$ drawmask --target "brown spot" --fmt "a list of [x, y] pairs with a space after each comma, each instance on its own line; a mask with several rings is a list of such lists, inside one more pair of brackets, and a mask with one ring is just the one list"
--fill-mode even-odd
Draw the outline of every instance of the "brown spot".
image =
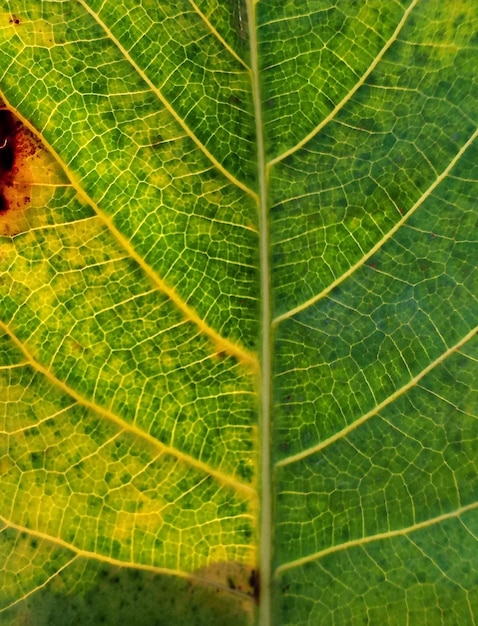
[[33, 134], [4, 104], [0, 102], [0, 235], [15, 235], [27, 228], [25, 221], [25, 210], [29, 207], [31, 200], [31, 187], [34, 181], [31, 166], [39, 151], [43, 150], [40, 142]]
[[20, 24], [20, 20], [17, 16], [13, 15], [12, 15], [9, 21], [9, 23], [12, 23], [17, 25]]

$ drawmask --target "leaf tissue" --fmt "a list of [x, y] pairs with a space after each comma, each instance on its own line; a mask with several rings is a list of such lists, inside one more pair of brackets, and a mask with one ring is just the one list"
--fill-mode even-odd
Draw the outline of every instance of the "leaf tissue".
[[0, 624], [210, 626], [473, 625], [478, 615], [478, 345], [477, 341], [478, 15], [475, 0], [139, 0], [4, 0], [0, 12]]

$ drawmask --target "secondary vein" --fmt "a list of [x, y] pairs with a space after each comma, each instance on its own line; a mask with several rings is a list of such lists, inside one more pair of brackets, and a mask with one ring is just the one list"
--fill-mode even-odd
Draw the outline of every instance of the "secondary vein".
[[[9, 107], [27, 128], [40, 139], [45, 147], [54, 157], [82, 201], [90, 206], [116, 240], [127, 253], [141, 268], [145, 274], [159, 290], [167, 296], [183, 314], [186, 318], [197, 326], [201, 332], [210, 338], [214, 343], [218, 352], [225, 352], [233, 356], [256, 372], [258, 368], [258, 360], [256, 355], [248, 351], [238, 344], [222, 336], [205, 322], [179, 295], [173, 288], [169, 286], [145, 260], [139, 254], [128, 239], [116, 228], [111, 217], [106, 214], [88, 195], [84, 190], [74, 174], [67, 166], [53, 147], [38, 131], [34, 126], [15, 109], [9, 105]], [[8, 102], [4, 94], [0, 90], [0, 97], [4, 102]]]
[[478, 501], [464, 506], [456, 510], [412, 525], [407, 527], [388, 531], [374, 535], [353, 540], [336, 545], [284, 564], [280, 566], [276, 569], [276, 576], [287, 570], [295, 568], [310, 562], [316, 561], [330, 554], [348, 549], [365, 545], [374, 542], [407, 535], [454, 518], [458, 518], [468, 512], [478, 508]]
[[449, 348], [442, 354], [408, 382], [389, 396], [375, 407], [347, 426], [335, 434], [316, 445], [283, 459], [276, 464], [276, 467], [286, 466], [301, 460], [319, 452], [339, 440], [345, 437], [360, 426], [419, 383], [426, 375], [445, 360], [445, 359], [458, 350], [474, 337], [478, 331], [478, 325], [469, 331], [461, 340]]
[[286, 312], [276, 317], [273, 321], [274, 326], [285, 320], [292, 317], [311, 306], [328, 295], [334, 289], [342, 283], [358, 269], [364, 265], [385, 243], [389, 241], [392, 237], [410, 218], [447, 176], [462, 156], [475, 140], [478, 136], [478, 127], [451, 160], [442, 172], [435, 179], [409, 210], [370, 250], [345, 272], [326, 287], [322, 291], [301, 304]]
[[[42, 540], [51, 542], [61, 547], [74, 553], [75, 556], [66, 564], [50, 577], [53, 577], [79, 557], [83, 558], [92, 559], [114, 566], [124, 568], [133, 568], [139, 570], [146, 571], [158, 574], [171, 575], [215, 587], [234, 595], [239, 596], [247, 601], [251, 601], [250, 595], [237, 589], [231, 589], [229, 586], [216, 581], [198, 576], [193, 573], [134, 562], [127, 562], [101, 554], [79, 548], [58, 537], [55, 537], [41, 531], [32, 529], [8, 520], [0, 514], [0, 520], [4, 523], [5, 527], [14, 529], [20, 533], [24, 533]], [[0, 609], [1, 612], [9, 607]]]
[[214, 36], [233, 57], [250, 73], [251, 69], [245, 62], [220, 34], [207, 17], [200, 9], [194, 0], [188, 0], [195, 11], [200, 17]]
[[78, 0], [84, 8], [104, 30], [110, 40], [115, 44], [122, 54], [161, 102], [167, 110], [188, 136], [204, 154], [217, 170], [221, 172], [229, 181], [255, 199], [257, 199], [257, 194], [238, 179], [221, 164], [199, 139], [180, 115], [176, 111], [160, 90], [149, 78], [129, 53], [95, 11], [94, 11], [82, 0]]
[[254, 488], [239, 481], [234, 477], [226, 474], [191, 456], [175, 448], [168, 446], [135, 425], [128, 422], [109, 409], [101, 406], [85, 397], [56, 376], [46, 367], [36, 360], [26, 346], [10, 329], [4, 322], [0, 321], [0, 327], [12, 340], [18, 348], [22, 351], [30, 366], [40, 373], [52, 384], [82, 405], [100, 415], [119, 426], [124, 431], [129, 432], [151, 444], [163, 454], [168, 454], [216, 479], [220, 482], [233, 488], [237, 491], [245, 494], [250, 498], [256, 498], [256, 492]]
[[286, 158], [298, 150], [311, 140], [315, 136], [326, 126], [351, 99], [358, 90], [365, 82], [368, 77], [376, 67], [387, 51], [396, 40], [399, 34], [406, 22], [410, 14], [420, 0], [413, 0], [407, 9], [392, 35], [387, 41], [373, 61], [361, 77], [331, 112], [328, 116], [323, 119], [314, 129], [294, 146], [270, 161], [268, 164], [269, 168]]

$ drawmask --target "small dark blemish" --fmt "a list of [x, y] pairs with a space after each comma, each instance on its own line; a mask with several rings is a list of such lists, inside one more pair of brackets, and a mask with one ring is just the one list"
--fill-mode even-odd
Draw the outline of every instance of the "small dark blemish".
[[30, 459], [32, 464], [34, 468], [37, 468], [38, 463], [41, 459], [39, 454], [35, 452], [32, 452], [30, 455]]
[[256, 604], [258, 605], [260, 600], [260, 578], [258, 570], [254, 569], [251, 572], [249, 579], [249, 584], [253, 591], [253, 594], [252, 594]]

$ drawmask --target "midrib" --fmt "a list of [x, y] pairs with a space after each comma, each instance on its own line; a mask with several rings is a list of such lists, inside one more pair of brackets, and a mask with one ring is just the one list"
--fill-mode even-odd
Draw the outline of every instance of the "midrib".
[[259, 391], [260, 397], [260, 472], [261, 478], [260, 495], [259, 560], [261, 592], [259, 607], [259, 626], [271, 626], [271, 589], [272, 531], [272, 490], [270, 444], [271, 422], [271, 375], [272, 371], [271, 316], [271, 297], [269, 251], [268, 195], [262, 113], [262, 102], [259, 75], [259, 64], [255, 4], [254, 0], [247, 0], [247, 6], [251, 57], [252, 85], [255, 111], [259, 189], [258, 207], [260, 252], [261, 310], [261, 338]]

